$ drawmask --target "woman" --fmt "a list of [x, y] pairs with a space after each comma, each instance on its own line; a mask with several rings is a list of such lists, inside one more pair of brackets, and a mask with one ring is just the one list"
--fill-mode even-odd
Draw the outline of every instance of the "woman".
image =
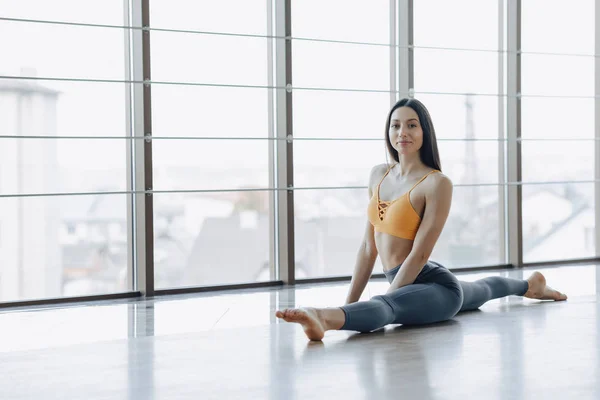
[[[536, 271], [526, 280], [497, 277], [489, 277], [473, 282], [460, 282], [448, 269], [428, 259], [447, 219], [450, 210], [453, 188], [451, 180], [442, 174], [434, 127], [430, 116], [424, 105], [416, 99], [403, 99], [396, 103], [387, 116], [385, 139], [388, 151], [396, 162], [390, 166], [383, 164], [372, 168], [369, 183], [368, 223], [358, 254], [345, 306], [335, 308], [318, 308], [288, 309], [276, 312], [276, 316], [290, 322], [300, 323], [309, 339], [321, 340], [326, 330], [348, 330], [366, 332], [378, 329], [388, 324], [426, 324], [448, 320], [461, 311], [475, 310], [489, 300], [512, 295], [544, 300], [566, 300], [567, 296], [547, 286], [543, 275]], [[358, 302], [372, 273], [375, 261], [379, 254], [390, 287], [385, 295], [374, 296], [370, 301]]]

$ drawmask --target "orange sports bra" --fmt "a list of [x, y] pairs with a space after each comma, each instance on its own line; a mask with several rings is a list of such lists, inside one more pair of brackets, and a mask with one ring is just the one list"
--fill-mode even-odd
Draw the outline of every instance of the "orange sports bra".
[[369, 203], [367, 212], [369, 220], [374, 227], [375, 231], [389, 234], [398, 237], [413, 240], [421, 223], [421, 219], [413, 207], [410, 201], [410, 194], [414, 188], [433, 172], [440, 172], [435, 169], [422, 177], [408, 192], [396, 199], [391, 201], [381, 201], [379, 197], [379, 192], [380, 186], [383, 180], [394, 166], [393, 164], [387, 171], [377, 186], [375, 191]]

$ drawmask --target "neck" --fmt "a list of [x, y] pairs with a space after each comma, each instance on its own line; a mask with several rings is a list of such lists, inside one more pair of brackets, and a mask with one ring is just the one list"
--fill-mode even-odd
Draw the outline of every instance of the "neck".
[[414, 172], [414, 171], [422, 169], [425, 165], [420, 158], [419, 152], [411, 154], [399, 154], [399, 162], [400, 170], [397, 172], [399, 176], [407, 176]]

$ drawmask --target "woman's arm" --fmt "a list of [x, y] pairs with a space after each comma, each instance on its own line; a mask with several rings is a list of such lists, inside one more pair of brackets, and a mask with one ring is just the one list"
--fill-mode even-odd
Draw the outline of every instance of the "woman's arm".
[[451, 180], [446, 176], [439, 174], [435, 174], [431, 176], [436, 178], [432, 184], [431, 190], [427, 190], [425, 197], [425, 208], [424, 215], [416, 235], [411, 252], [405, 260], [390, 286], [388, 293], [399, 288], [413, 283], [424, 266], [427, 262], [442, 231], [450, 211], [452, 198], [453, 186]]
[[365, 235], [359, 248], [348, 294], [346, 300], [346, 304], [357, 302], [360, 298], [371, 276], [378, 253], [374, 239], [374, 230], [372, 225], [367, 220], [367, 226], [365, 230]]
[[[357, 302], [360, 298], [371, 276], [378, 253], [376, 246], [374, 235], [374, 228], [368, 220], [367, 222], [363, 239], [359, 248], [348, 294], [346, 300], [346, 304]], [[369, 186], [368, 195], [370, 200], [373, 195], [372, 189], [376, 184], [378, 180], [386, 170], [386, 164], [376, 166], [371, 170], [369, 180]]]

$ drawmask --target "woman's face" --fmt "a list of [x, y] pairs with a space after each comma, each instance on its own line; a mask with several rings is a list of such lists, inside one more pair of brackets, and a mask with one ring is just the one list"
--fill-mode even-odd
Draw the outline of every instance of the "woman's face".
[[411, 107], [400, 107], [391, 114], [390, 127], [388, 134], [392, 147], [397, 151], [399, 155], [407, 155], [419, 152], [423, 142], [423, 131], [417, 114]]

